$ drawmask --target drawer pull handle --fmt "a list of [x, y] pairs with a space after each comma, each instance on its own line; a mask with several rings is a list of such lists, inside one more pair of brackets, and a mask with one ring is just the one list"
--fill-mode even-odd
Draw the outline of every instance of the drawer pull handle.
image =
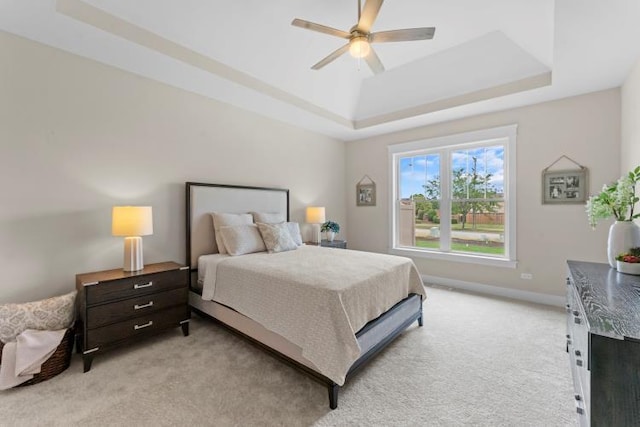
[[579, 356], [580, 358], [581, 354], [580, 350], [575, 350], [575, 354], [578, 358]]
[[154, 305], [153, 301], [149, 301], [147, 304], [137, 305], [139, 304], [134, 305], [134, 310], [137, 310], [145, 308], [151, 307]]
[[133, 288], [135, 289], [139, 289], [146, 288], [153, 286], [153, 281], [149, 281], [148, 283], [144, 284], [134, 284]]
[[573, 314], [574, 316], [578, 316], [580, 315], [579, 311], [575, 310], [574, 309]]
[[137, 330], [152, 326], [153, 325], [153, 321], [150, 321], [142, 325], [134, 325], [134, 330]]
[[574, 397], [576, 401], [580, 401], [581, 400], [581, 396], [579, 394], [575, 394]]

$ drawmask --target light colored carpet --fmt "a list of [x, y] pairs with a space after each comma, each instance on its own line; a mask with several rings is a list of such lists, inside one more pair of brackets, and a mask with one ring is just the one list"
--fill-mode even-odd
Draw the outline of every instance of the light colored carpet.
[[558, 309], [469, 294], [435, 287], [427, 289], [429, 297], [424, 306], [424, 327], [412, 326], [341, 389], [338, 410], [329, 410], [326, 388], [213, 323], [193, 315], [190, 337], [183, 338], [178, 329], [134, 345], [97, 356], [89, 373], [83, 374], [81, 359], [75, 354], [70, 368], [55, 378], [37, 385], [0, 392], [0, 425], [231, 425], [276, 425], [447, 426], [470, 425], [503, 426], [524, 425], [549, 426], [575, 425], [568, 357], [565, 351], [565, 313]]

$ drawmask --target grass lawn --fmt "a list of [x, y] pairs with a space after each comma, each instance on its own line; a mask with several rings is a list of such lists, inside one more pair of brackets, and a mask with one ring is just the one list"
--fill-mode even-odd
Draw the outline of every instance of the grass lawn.
[[[453, 241], [451, 247], [452, 251], [498, 255], [504, 255], [504, 246], [494, 246], [481, 244], [463, 243]], [[439, 248], [439, 241], [435, 240], [428, 240], [416, 239], [416, 247], [431, 248], [435, 249]]]

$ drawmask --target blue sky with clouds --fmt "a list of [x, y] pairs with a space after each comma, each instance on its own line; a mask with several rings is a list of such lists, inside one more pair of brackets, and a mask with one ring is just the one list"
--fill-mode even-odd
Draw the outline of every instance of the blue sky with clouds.
[[[488, 173], [493, 174], [489, 182], [502, 194], [504, 186], [504, 146], [493, 146], [453, 151], [451, 156], [454, 170], [462, 169], [470, 173], [473, 165], [473, 157], [477, 158], [477, 169], [479, 174], [484, 175]], [[426, 182], [435, 178], [439, 175], [440, 161], [439, 154], [431, 153], [401, 158], [399, 162], [400, 178], [400, 198], [407, 198], [414, 194], [424, 194], [423, 186]]]

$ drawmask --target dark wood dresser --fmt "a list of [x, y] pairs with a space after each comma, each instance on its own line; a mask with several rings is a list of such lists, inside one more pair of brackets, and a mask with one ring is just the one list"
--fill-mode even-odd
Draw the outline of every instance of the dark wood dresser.
[[572, 261], [568, 261], [567, 296], [567, 350], [569, 354], [575, 393], [576, 409], [581, 426], [640, 426], [640, 277], [619, 273], [605, 264]]
[[189, 267], [172, 262], [145, 265], [143, 270], [128, 272], [118, 269], [76, 275], [76, 287], [78, 291], [79, 322], [77, 348], [83, 352], [84, 372], [90, 371], [93, 358], [96, 354], [112, 347], [134, 341], [166, 329], [181, 326], [183, 334], [187, 337], [190, 313], [188, 306], [188, 281]]

